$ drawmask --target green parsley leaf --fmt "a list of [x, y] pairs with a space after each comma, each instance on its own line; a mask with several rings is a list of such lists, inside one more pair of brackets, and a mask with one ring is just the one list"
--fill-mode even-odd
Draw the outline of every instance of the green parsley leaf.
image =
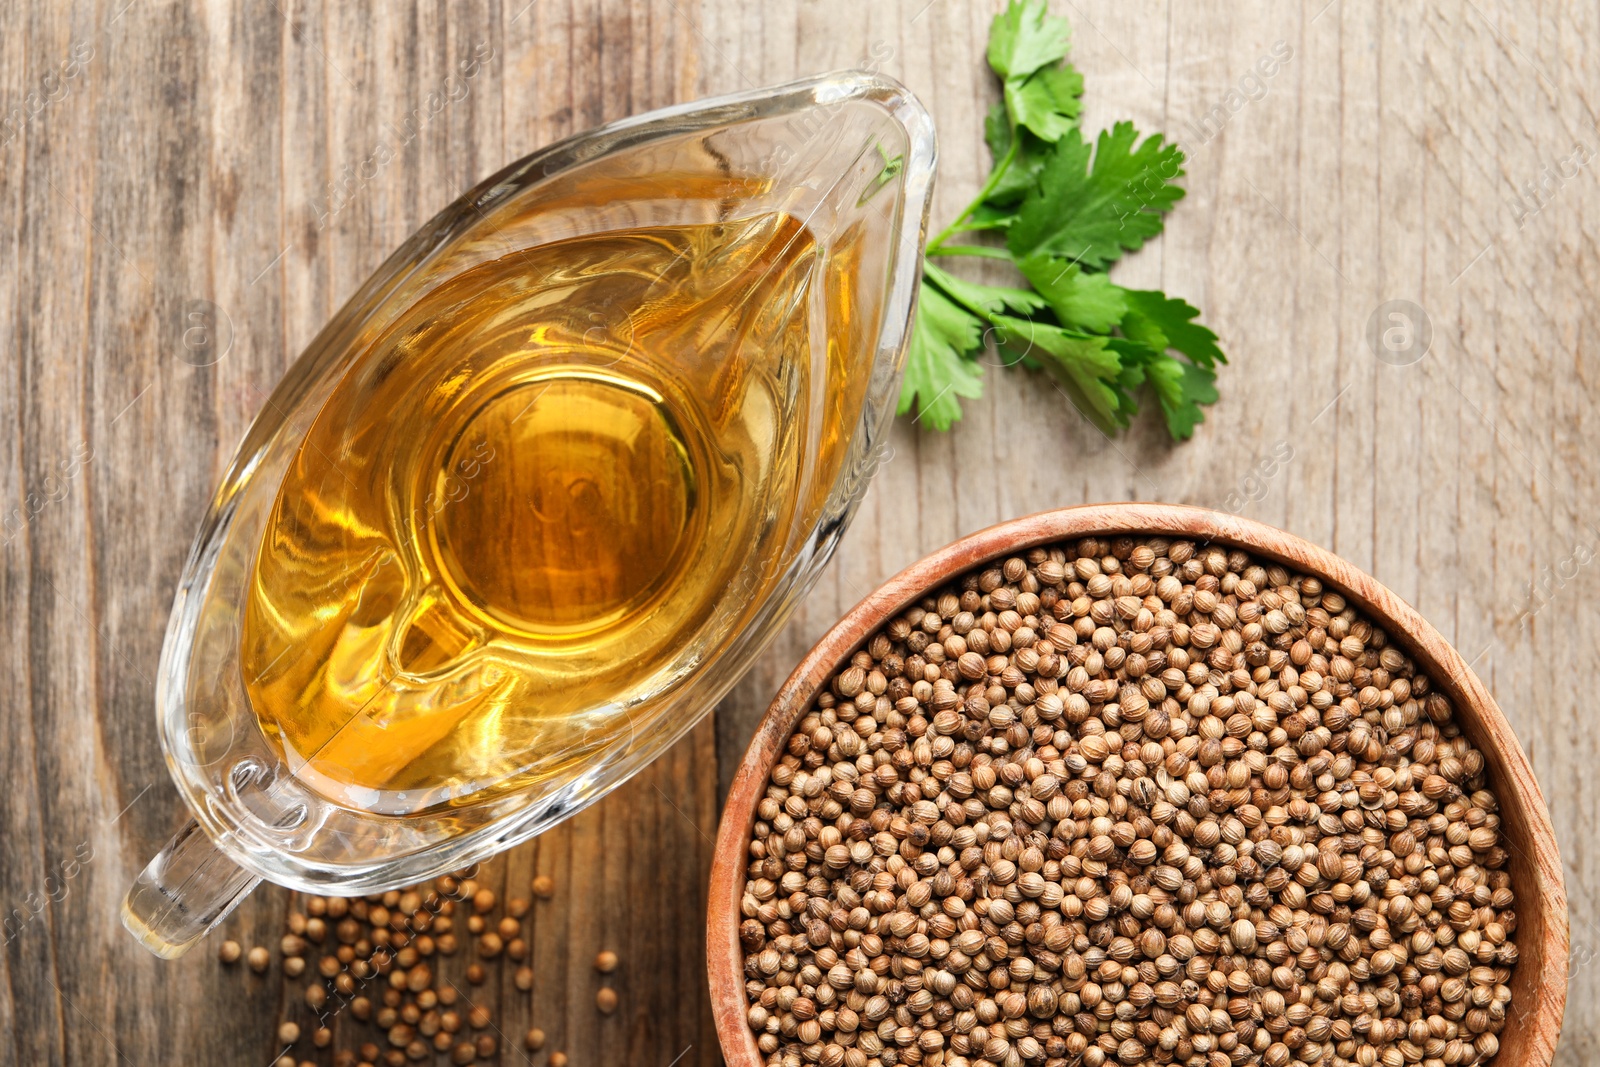
[[960, 279], [931, 264], [925, 267], [925, 276], [958, 303], [993, 314], [998, 314], [1007, 310], [1025, 314], [1046, 307], [1046, 299], [1037, 292], [1023, 289], [985, 285]]
[[[1216, 401], [1215, 364], [1227, 362], [1213, 332], [1198, 322], [1196, 308], [1156, 290], [1126, 290], [1111, 281], [1105, 268], [1161, 231], [1165, 215], [1182, 196], [1183, 152], [1157, 135], [1144, 138], [1126, 121], [1100, 133], [1092, 147], [1078, 127], [1083, 79], [1065, 60], [1070, 34], [1065, 20], [1049, 16], [1045, 0], [1012, 0], [991, 25], [988, 60], [1002, 82], [1003, 99], [986, 115], [984, 137], [994, 161], [983, 189], [959, 216], [928, 244], [927, 256], [972, 255], [1009, 260], [1029, 286], [984, 284], [956, 277], [927, 261], [899, 410], [918, 409], [933, 429], [946, 430], [961, 417], [960, 398], [977, 398], [982, 392], [982, 366], [970, 356], [993, 338], [1004, 366], [1044, 371], [1095, 425], [1108, 434], [1129, 425], [1146, 390], [1154, 395], [1173, 439], [1187, 439], [1203, 419], [1202, 406]], [[1004, 230], [1005, 246], [946, 246], [957, 233]]]
[[1070, 65], [1042, 68], [1020, 83], [1008, 79], [1004, 86], [1005, 106], [1014, 123], [1028, 129], [1046, 142], [1055, 142], [1074, 127], [1081, 109], [1082, 75]]
[[1108, 347], [1106, 337], [1088, 335], [1027, 319], [999, 316], [994, 319], [1001, 344], [1024, 357], [1033, 357], [1063, 385], [1076, 406], [1105, 432], [1109, 433], [1127, 421], [1118, 417], [1120, 399], [1115, 385], [1121, 366], [1116, 352]]
[[1197, 424], [1203, 422], [1205, 417], [1199, 405], [1214, 404], [1220, 397], [1215, 385], [1215, 374], [1208, 369], [1167, 356], [1152, 367], [1150, 379], [1161, 405], [1170, 434], [1174, 439], [1186, 440], [1191, 437]]
[[1074, 129], [1060, 139], [1039, 175], [1038, 186], [1025, 197], [1015, 222], [1007, 229], [1007, 245], [1018, 259], [1039, 251], [1078, 260], [1089, 269], [1103, 269], [1128, 250], [1136, 250], [1162, 229], [1162, 217], [1184, 193], [1173, 181], [1182, 174], [1183, 152], [1175, 145], [1165, 145], [1160, 134], [1148, 137], [1136, 145], [1139, 135], [1131, 123], [1123, 122], [1100, 134], [1092, 154], [1080, 131]]
[[1095, 333], [1106, 333], [1123, 321], [1128, 312], [1125, 290], [1111, 282], [1106, 274], [1085, 272], [1079, 264], [1046, 255], [1034, 255], [1018, 260], [1016, 266], [1043, 297], [1062, 324]]
[[1070, 38], [1070, 26], [1066, 19], [1049, 15], [1046, 0], [1011, 0], [1006, 9], [992, 20], [987, 54], [990, 66], [1002, 79], [1024, 78], [1045, 65], [1059, 61], [1067, 54]]
[[[1192, 436], [1195, 426], [1205, 419], [1199, 405], [1213, 403], [1218, 399], [1214, 372], [1126, 338], [1112, 338], [1108, 344], [1119, 353], [1124, 367], [1123, 388], [1131, 395], [1144, 381], [1149, 383], [1163, 413], [1170, 435], [1176, 440], [1185, 440]], [[1130, 416], [1137, 409], [1130, 407]]]
[[908, 350], [906, 369], [897, 410], [897, 414], [907, 414], [915, 405], [921, 418], [936, 430], [946, 430], [961, 417], [960, 397], [976, 398], [982, 395], [982, 366], [965, 355], [980, 346], [983, 340], [984, 322], [951, 300], [926, 281], [920, 288], [915, 326]]
[[1200, 311], [1181, 299], [1168, 297], [1164, 292], [1145, 290], [1124, 290], [1128, 312], [1121, 324], [1123, 334], [1159, 352], [1174, 348], [1188, 356], [1193, 362], [1209, 369], [1228, 361], [1218, 346], [1215, 332], [1194, 321]]

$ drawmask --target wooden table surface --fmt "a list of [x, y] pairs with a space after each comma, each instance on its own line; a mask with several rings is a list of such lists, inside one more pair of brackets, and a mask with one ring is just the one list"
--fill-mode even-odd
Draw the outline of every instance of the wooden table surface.
[[[605, 802], [488, 866], [489, 885], [523, 896], [535, 871], [553, 875], [558, 895], [534, 910], [532, 998], [495, 979], [479, 990], [519, 1064], [521, 1032], [536, 1021], [577, 1067], [714, 1063], [719, 1059], [704, 990], [702, 910], [720, 795], [771, 692], [812, 641], [873, 585], [930, 549], [992, 522], [1057, 505], [1132, 498], [1226, 506], [1301, 534], [1367, 569], [1422, 611], [1477, 666], [1532, 758], [1560, 835], [1573, 916], [1572, 987], [1559, 1063], [1600, 1057], [1599, 727], [1592, 707], [1600, 665], [1599, 478], [1600, 321], [1586, 295], [1600, 283], [1600, 50], [1597, 6], [1313, 0], [1302, 5], [1055, 1], [1073, 22], [1091, 129], [1126, 116], [1190, 149], [1188, 192], [1161, 239], [1117, 268], [1124, 284], [1159, 285], [1200, 305], [1230, 354], [1218, 403], [1191, 442], [1174, 448], [1152, 422], [1108, 441], [1036, 378], [990, 369], [986, 394], [947, 435], [897, 423], [884, 466], [834, 563], [761, 664], [693, 735]], [[116, 911], [128, 882], [184, 817], [152, 731], [153, 678], [174, 584], [215, 482], [264, 395], [324, 321], [408, 232], [477, 179], [552, 139], [628, 113], [834, 68], [865, 65], [902, 78], [932, 110], [942, 141], [936, 224], [969, 199], [987, 166], [979, 120], [996, 91], [981, 59], [989, 13], [956, 1], [670, 0], [348, 4], [36, 0], [0, 8], [0, 337], [0, 512], [7, 516], [0, 565], [0, 903], [11, 917], [0, 957], [0, 1064], [269, 1064], [278, 1020], [297, 1017], [298, 984], [219, 968], [211, 943], [178, 963], [158, 963], [122, 933]], [[1426, 354], [1404, 366], [1374, 358], [1368, 322], [1390, 300], [1410, 301], [1431, 326]], [[292, 895], [263, 886], [225, 926], [246, 945], [278, 938]], [[591, 959], [602, 946], [620, 953], [618, 1014], [598, 1016]], [[1280, 41], [1293, 53], [1272, 79], [1245, 80]]]

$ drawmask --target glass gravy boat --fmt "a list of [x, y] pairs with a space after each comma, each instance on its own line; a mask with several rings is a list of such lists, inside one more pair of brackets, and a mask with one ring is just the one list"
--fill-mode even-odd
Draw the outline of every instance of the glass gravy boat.
[[[123, 903], [123, 925], [157, 956], [179, 957], [264, 879], [307, 892], [349, 896], [388, 890], [465, 866], [535, 835], [605, 795], [670, 746], [712, 709], [788, 618], [835, 548], [873, 473], [898, 392], [914, 304], [936, 147], [929, 115], [900, 84], [851, 71], [670, 108], [616, 122], [541, 149], [479, 184], [411, 236], [326, 326], [278, 386], [239, 447], [197, 536], [177, 591], [161, 659], [156, 700], [162, 751], [193, 818], [141, 873]], [[539, 679], [580, 662], [619, 627], [632, 627], [633, 674], [614, 696], [582, 703], [583, 687], [538, 690]], [[531, 551], [558, 578], [561, 552], [591, 560], [616, 534], [617, 507], [641, 525], [590, 586], [531, 582], [518, 562]], [[709, 590], [679, 614], [651, 582], [676, 567]], [[434, 426], [434, 413], [482, 385], [473, 433]], [[667, 393], [677, 396], [714, 431], [679, 441]], [[425, 490], [395, 489], [394, 471], [437, 451]], [[530, 547], [518, 518], [527, 503], [550, 545]], [[630, 367], [660, 384], [661, 395], [621, 373]], [[576, 426], [557, 456], [540, 444]], [[559, 467], [566, 496], [539, 482]], [[417, 537], [384, 537], [387, 521]]]

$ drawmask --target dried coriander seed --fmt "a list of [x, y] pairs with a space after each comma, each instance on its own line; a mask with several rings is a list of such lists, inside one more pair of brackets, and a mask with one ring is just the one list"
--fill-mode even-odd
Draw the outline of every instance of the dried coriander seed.
[[796, 725], [756, 811], [741, 907], [749, 1025], [766, 1063], [861, 1067], [894, 1063], [1042, 1064], [1332, 1065], [1481, 1064], [1494, 1055], [1507, 1014], [1516, 922], [1497, 805], [1478, 753], [1453, 722], [1449, 701], [1386, 635], [1318, 581], [1236, 550], [1164, 538], [1087, 539], [1031, 550], [963, 576], [899, 614], [837, 670]]
[[[499, 1042], [493, 1033], [470, 1035], [493, 1026], [487, 1007], [472, 1007], [465, 1017], [450, 1007], [459, 1000], [455, 987], [435, 974], [431, 959], [453, 954], [458, 947], [452, 915], [458, 902], [468, 907], [466, 924], [483, 959], [504, 956], [520, 962], [529, 955], [521, 919], [531, 911], [528, 899], [509, 898], [502, 902], [475, 881], [475, 869], [420, 885], [359, 898], [307, 897], [285, 916], [286, 932], [279, 942], [286, 976], [293, 978], [311, 972], [301, 998], [318, 1019], [309, 1033], [315, 1047], [329, 1049], [335, 1067], [382, 1063], [397, 1066], [427, 1059], [434, 1051], [463, 1061], [495, 1058]], [[354, 1021], [373, 1026], [388, 1048], [364, 1041], [359, 1050], [333, 1047], [334, 1033], [328, 1021], [346, 1004]], [[225, 964], [243, 959], [260, 974], [271, 964], [271, 953], [260, 945], [245, 954], [235, 941], [219, 946], [218, 958]], [[511, 983], [524, 993], [533, 987], [532, 967], [517, 966]], [[468, 983], [481, 986], [490, 976], [483, 963], [473, 962], [464, 969]], [[596, 1001], [603, 1010], [615, 1010], [615, 993], [609, 990]], [[289, 1024], [297, 1041], [300, 1023]]]

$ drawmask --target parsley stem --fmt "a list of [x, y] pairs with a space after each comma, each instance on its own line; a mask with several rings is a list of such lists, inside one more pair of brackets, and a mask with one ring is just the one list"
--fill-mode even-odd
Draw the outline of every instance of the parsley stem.
[[931, 256], [977, 256], [1011, 261], [1012, 257], [1009, 252], [1004, 249], [981, 245], [951, 245], [928, 249], [926, 255]]
[[940, 254], [944, 241], [953, 236], [967, 219], [992, 193], [1017, 155], [1021, 141], [1020, 132], [1013, 126], [1011, 140], [1006, 152], [996, 164], [977, 195], [945, 229], [940, 232], [927, 246], [927, 255]]

